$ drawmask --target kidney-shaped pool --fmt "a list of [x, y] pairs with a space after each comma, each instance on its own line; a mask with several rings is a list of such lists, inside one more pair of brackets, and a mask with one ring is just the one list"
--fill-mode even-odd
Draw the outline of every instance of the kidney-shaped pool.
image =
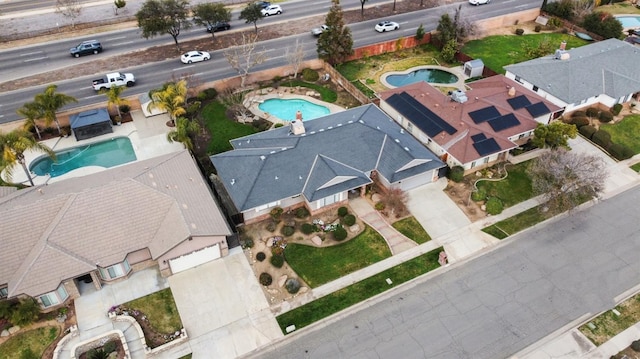
[[303, 120], [310, 120], [330, 114], [330, 109], [324, 106], [315, 104], [309, 101], [301, 99], [277, 99], [268, 99], [258, 105], [258, 108], [262, 111], [270, 114], [284, 121], [291, 121], [295, 120], [296, 112], [298, 111], [302, 112]]

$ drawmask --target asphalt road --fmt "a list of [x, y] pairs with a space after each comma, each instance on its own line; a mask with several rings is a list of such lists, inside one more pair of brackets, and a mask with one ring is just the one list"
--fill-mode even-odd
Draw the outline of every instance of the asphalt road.
[[579, 318], [584, 319], [613, 307], [621, 298], [615, 298], [638, 284], [640, 279], [640, 223], [637, 219], [637, 204], [640, 200], [640, 186], [584, 210], [537, 227], [508, 239], [493, 251], [467, 262], [460, 263], [423, 277], [410, 284], [346, 312], [323, 324], [289, 335], [280, 343], [261, 348], [250, 358], [402, 358], [485, 359], [508, 358], [568, 324], [575, 326]]
[[[25, 49], [14, 49], [0, 52], [0, 75], [24, 71], [36, 73], [44, 69], [49, 70], [70, 65], [77, 61], [91, 61], [93, 57], [130, 51], [163, 43], [172, 43], [171, 36], [163, 36], [148, 40], [141, 40], [137, 29], [101, 35], [107, 40], [104, 45], [107, 49], [104, 54], [87, 56], [80, 59], [71, 58], [67, 53], [69, 48], [80, 40], [75, 39], [29, 47]], [[128, 91], [128, 95], [135, 93], [145, 93], [172, 78], [173, 73], [178, 75], [191, 72], [198, 76], [203, 83], [236, 76], [224, 58], [221, 51], [212, 52], [212, 59], [206, 63], [195, 64], [191, 67], [182, 66], [178, 59], [125, 69], [95, 69], [104, 73], [115, 71], [132, 72], [136, 77], [136, 86]], [[388, 19], [401, 23], [401, 30], [380, 34], [372, 30], [377, 20], [351, 24], [355, 47], [366, 45], [395, 38], [414, 34], [419, 25], [423, 24], [426, 31], [434, 30], [441, 15], [446, 12], [452, 13], [457, 4], [392, 16]], [[316, 58], [316, 38], [307, 33], [284, 38], [262, 42], [261, 46], [268, 51], [269, 60], [252, 70], [254, 71], [287, 65], [283, 49], [294, 44], [297, 39], [304, 45], [305, 59]], [[475, 7], [463, 3], [463, 15], [472, 21], [480, 19], [498, 16], [516, 11], [538, 7], [540, 1], [528, 0], [508, 0], [486, 6]], [[71, 79], [56, 83], [60, 91], [76, 98], [80, 101], [65, 108], [69, 109], [104, 102], [104, 96], [97, 94], [89, 87], [94, 76]], [[0, 94], [0, 124], [20, 119], [15, 112], [27, 99], [31, 99], [50, 83], [40, 86]], [[271, 22], [280, 21], [312, 15], [311, 9], [318, 14], [325, 14], [327, 10], [323, 3], [287, 2], [282, 5], [285, 12], [281, 15], [267, 18], [260, 22], [260, 26], [267, 26]], [[30, 61], [14, 52], [9, 57], [4, 53], [19, 50], [31, 55], [27, 56], [38, 61]], [[183, 41], [191, 36], [209, 36], [196, 31], [179, 38]], [[240, 28], [248, 26], [234, 20], [233, 27]]]

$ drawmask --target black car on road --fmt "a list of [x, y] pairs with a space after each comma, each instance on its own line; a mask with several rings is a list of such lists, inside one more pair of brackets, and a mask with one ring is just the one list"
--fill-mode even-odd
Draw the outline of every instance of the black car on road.
[[92, 54], [96, 54], [101, 53], [103, 49], [100, 42], [96, 40], [91, 40], [89, 41], [84, 41], [75, 47], [70, 49], [70, 54], [76, 58], [85, 55]]
[[210, 24], [207, 25], [207, 32], [214, 32], [226, 30], [229, 30], [231, 26], [230, 25], [229, 23], [225, 22], [216, 22], [216, 23], [212, 25]]

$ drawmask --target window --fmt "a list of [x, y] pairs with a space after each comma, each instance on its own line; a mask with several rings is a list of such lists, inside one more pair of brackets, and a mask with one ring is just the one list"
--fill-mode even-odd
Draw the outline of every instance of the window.
[[476, 165], [476, 161], [473, 161], [471, 164], [470, 168], [474, 168]]
[[68, 298], [68, 294], [62, 283], [55, 291], [47, 293], [38, 297], [39, 301], [41, 302], [43, 307], [45, 308], [57, 305], [63, 302]]
[[330, 205], [341, 200], [342, 198], [342, 193], [338, 193], [324, 198], [319, 200], [318, 201], [318, 208], [324, 207], [325, 206]]
[[6, 298], [8, 295], [8, 289], [7, 287], [3, 287], [1, 288], [0, 289], [0, 298]]
[[100, 275], [102, 279], [106, 280], [110, 280], [122, 277], [129, 273], [131, 269], [129, 264], [126, 258], [124, 261], [111, 266], [106, 268], [99, 268]]
[[410, 122], [407, 123], [407, 128], [408, 132], [412, 133], [413, 131], [413, 124]]

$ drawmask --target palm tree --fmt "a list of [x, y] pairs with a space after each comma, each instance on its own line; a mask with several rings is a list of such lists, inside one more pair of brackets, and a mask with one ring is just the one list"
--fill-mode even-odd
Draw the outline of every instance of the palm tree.
[[20, 108], [16, 110], [17, 114], [22, 116], [26, 119], [23, 125], [23, 130], [29, 131], [33, 128], [36, 132], [38, 139], [42, 139], [37, 121], [43, 117], [40, 107], [34, 102], [26, 103]]
[[56, 125], [60, 135], [61, 133], [60, 125], [57, 118], [56, 113], [59, 109], [68, 104], [77, 101], [74, 97], [60, 93], [56, 93], [57, 85], [49, 85], [44, 92], [36, 95], [34, 101], [39, 107], [46, 125], [48, 126], [54, 121]]
[[178, 117], [176, 120], [176, 125], [175, 130], [170, 131], [167, 135], [167, 140], [171, 143], [175, 142], [179, 142], [183, 144], [184, 148], [191, 151], [193, 148], [193, 143], [190, 137], [191, 134], [198, 132], [200, 128], [199, 124], [186, 118], [182, 117]]
[[113, 86], [108, 89], [101, 92], [107, 96], [108, 106], [114, 105], [116, 107], [118, 115], [121, 119], [121, 115], [120, 106], [123, 105], [128, 104], [127, 100], [121, 97], [121, 93], [122, 94], [126, 88], [126, 86]]
[[185, 106], [187, 91], [187, 84], [186, 80], [179, 80], [181, 81], [167, 83], [160, 89], [153, 90], [148, 94], [152, 101], [148, 105], [147, 109], [150, 113], [154, 109], [158, 109], [166, 111], [169, 115], [171, 120], [175, 125], [175, 119], [180, 116], [186, 114]]
[[2, 156], [1, 161], [3, 164], [7, 180], [11, 180], [13, 173], [13, 171], [17, 164], [21, 165], [27, 176], [31, 185], [34, 186], [34, 184], [29, 169], [27, 168], [24, 153], [29, 150], [46, 152], [51, 158], [55, 159], [55, 154], [52, 149], [45, 145], [40, 143], [33, 137], [31, 133], [22, 129], [15, 129], [15, 130], [5, 133], [0, 132], [0, 149], [2, 152]]

